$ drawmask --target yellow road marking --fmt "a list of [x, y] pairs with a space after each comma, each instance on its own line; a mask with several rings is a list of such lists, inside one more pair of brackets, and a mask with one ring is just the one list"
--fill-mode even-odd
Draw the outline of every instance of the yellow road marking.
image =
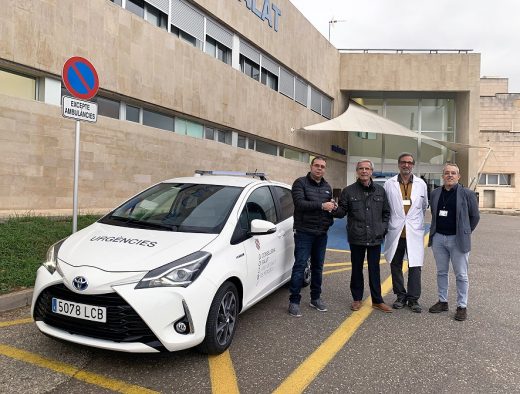
[[[369, 296], [363, 303], [360, 310], [351, 314], [312, 354], [289, 375], [272, 394], [302, 393], [307, 387], [335, 356], [345, 345], [360, 326], [373, 311], [371, 304], [371, 299]], [[388, 277], [381, 286], [382, 296], [392, 289], [392, 282], [391, 277]], [[403, 270], [405, 273], [406, 269], [403, 265]]]
[[347, 271], [349, 271], [353, 269], [350, 267], [347, 268], [344, 268], [332, 270], [323, 271], [323, 275], [329, 275], [327, 274], [337, 273]]
[[0, 322], [0, 328], [7, 327], [11, 326], [25, 324], [34, 322], [32, 318], [24, 318], [26, 319], [12, 320], [13, 321]]
[[324, 267], [328, 267], [343, 266], [351, 265], [351, 262], [339, 262], [335, 263], [326, 263], [325, 262]]
[[212, 393], [217, 394], [230, 394], [239, 393], [237, 379], [229, 351], [229, 350], [217, 356], [208, 356], [209, 365], [211, 382], [212, 389]]
[[327, 248], [326, 251], [335, 252], [346, 253], [350, 253], [350, 250], [336, 249], [331, 249]]
[[46, 358], [39, 355], [9, 346], [0, 344], [0, 354], [18, 360], [57, 372], [74, 378], [81, 381], [111, 390], [116, 392], [132, 394], [143, 393], [159, 393], [141, 386], [134, 385], [118, 380], [106, 377], [102, 375], [81, 370], [78, 368], [68, 364]]

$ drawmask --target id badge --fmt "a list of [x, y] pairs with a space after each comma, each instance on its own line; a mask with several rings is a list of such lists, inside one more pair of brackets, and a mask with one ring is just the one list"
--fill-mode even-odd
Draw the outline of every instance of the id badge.
[[447, 217], [448, 215], [448, 211], [446, 210], [439, 210], [439, 216]]
[[411, 201], [410, 199], [406, 199], [404, 200], [403, 201], [403, 206], [409, 206], [411, 205]]

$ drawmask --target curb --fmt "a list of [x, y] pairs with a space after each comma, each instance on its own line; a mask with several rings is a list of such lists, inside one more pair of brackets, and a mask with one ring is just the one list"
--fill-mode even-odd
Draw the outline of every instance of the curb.
[[33, 288], [6, 294], [0, 296], [0, 313], [26, 306], [30, 305], [32, 300]]

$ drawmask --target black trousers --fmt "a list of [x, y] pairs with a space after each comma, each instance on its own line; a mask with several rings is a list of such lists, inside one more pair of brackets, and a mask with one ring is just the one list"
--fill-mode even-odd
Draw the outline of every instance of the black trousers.
[[351, 245], [351, 260], [352, 266], [350, 287], [352, 295], [354, 301], [362, 301], [364, 289], [363, 265], [366, 253], [368, 267], [370, 292], [372, 299], [372, 303], [377, 304], [384, 302], [381, 293], [380, 270], [380, 263], [381, 245], [370, 246], [360, 245]]
[[393, 291], [396, 295], [398, 299], [416, 301], [420, 298], [421, 292], [421, 271], [422, 267], [409, 267], [408, 274], [408, 291], [405, 289], [403, 272], [402, 268], [404, 255], [407, 249], [406, 244], [406, 238], [400, 238], [398, 244], [395, 254], [391, 262], [391, 270], [393, 287]]

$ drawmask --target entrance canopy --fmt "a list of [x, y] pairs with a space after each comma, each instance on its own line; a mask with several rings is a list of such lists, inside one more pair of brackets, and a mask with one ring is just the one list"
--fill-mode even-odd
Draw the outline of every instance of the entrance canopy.
[[388, 119], [384, 118], [353, 101], [349, 101], [349, 105], [347, 109], [344, 113], [333, 119], [312, 125], [303, 127], [301, 130], [310, 131], [332, 131], [355, 132], [364, 132], [413, 138], [416, 139], [421, 138], [421, 142], [440, 144], [455, 152], [470, 148], [481, 148], [480, 146], [444, 141], [421, 135], [404, 127]]

